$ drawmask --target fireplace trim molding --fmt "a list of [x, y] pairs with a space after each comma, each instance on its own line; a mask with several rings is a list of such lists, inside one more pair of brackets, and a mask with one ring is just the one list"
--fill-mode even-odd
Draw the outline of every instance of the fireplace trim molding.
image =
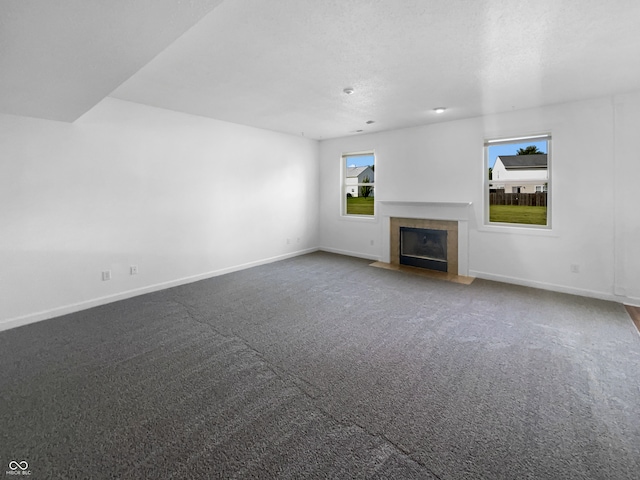
[[469, 268], [469, 251], [468, 242], [469, 230], [468, 226], [471, 202], [426, 202], [404, 201], [378, 201], [378, 211], [381, 221], [381, 241], [382, 254], [381, 261], [387, 263], [391, 262], [391, 247], [390, 243], [391, 231], [391, 217], [431, 220], [457, 221], [458, 225], [458, 275], [468, 276]]

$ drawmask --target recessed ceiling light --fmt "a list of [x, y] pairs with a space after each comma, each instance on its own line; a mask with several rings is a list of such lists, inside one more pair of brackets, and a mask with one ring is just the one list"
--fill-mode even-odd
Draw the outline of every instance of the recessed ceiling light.
[[444, 107], [436, 107], [438, 108], [434, 108], [434, 111], [439, 114], [445, 112], [446, 108]]
[[344, 88], [343, 91], [345, 94], [350, 95], [354, 93], [354, 89], [349, 87], [348, 88]]
[[376, 122], [372, 120], [371, 120], [367, 121], [366, 120], [366, 124], [372, 124]]

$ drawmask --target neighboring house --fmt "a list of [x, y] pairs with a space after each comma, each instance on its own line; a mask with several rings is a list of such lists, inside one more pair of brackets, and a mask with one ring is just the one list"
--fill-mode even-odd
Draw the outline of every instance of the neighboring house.
[[531, 193], [547, 191], [548, 174], [547, 159], [547, 154], [533, 154], [531, 155], [508, 155], [498, 156], [494, 165], [492, 172], [492, 177], [490, 184], [490, 189], [504, 189], [506, 193]]
[[[374, 172], [370, 166], [363, 166], [359, 167], [347, 167], [346, 176], [346, 193], [351, 194], [352, 197], [358, 197], [360, 193], [360, 189], [357, 184], [360, 183], [364, 183], [365, 178], [368, 178], [369, 183], [374, 183]], [[370, 195], [373, 198], [373, 189]]]

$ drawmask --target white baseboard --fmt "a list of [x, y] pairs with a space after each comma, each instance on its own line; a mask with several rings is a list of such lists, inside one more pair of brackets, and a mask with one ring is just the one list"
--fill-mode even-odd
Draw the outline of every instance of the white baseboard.
[[623, 303], [629, 306], [640, 307], [640, 298], [632, 297], [624, 297]]
[[381, 259], [374, 255], [369, 255], [358, 252], [355, 252], [327, 247], [319, 247], [318, 250], [342, 255], [360, 258], [376, 261], [381, 261]]
[[72, 313], [121, 300], [194, 282], [278, 261], [314, 252], [319, 248], [310, 248], [285, 254], [204, 273], [200, 274], [129, 290], [115, 294], [105, 296], [29, 314], [0, 321], [0, 331], [6, 330]]
[[[71, 304], [0, 321], [0, 331], [6, 330], [68, 314], [125, 299], [226, 274], [318, 251], [322, 251], [376, 261], [380, 261], [379, 257], [355, 252], [327, 247], [311, 248], [238, 265], [183, 278], [164, 282]], [[471, 270], [468, 276], [489, 280], [558, 292], [600, 299], [640, 307], [640, 298], [623, 296], [607, 293], [569, 287], [545, 282], [541, 282], [506, 276]]]
[[593, 298], [631, 305], [640, 300], [628, 297], [624, 297], [610, 293], [596, 291], [565, 286], [546, 282], [542, 282], [494, 274], [471, 270], [468, 274], [473, 277], [500, 282], [541, 289], [551, 291]]

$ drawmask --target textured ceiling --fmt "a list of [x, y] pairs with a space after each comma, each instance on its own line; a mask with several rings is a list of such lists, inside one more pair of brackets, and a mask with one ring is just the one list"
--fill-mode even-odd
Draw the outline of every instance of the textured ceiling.
[[[636, 0], [539, 0], [535, 2], [450, 0], [226, 0], [214, 8], [218, 2], [135, 1], [97, 2], [32, 2], [48, 6], [44, 14], [27, 9], [21, 17], [53, 17], [61, 32], [66, 24], [74, 35], [67, 46], [50, 30], [40, 31], [46, 21], [33, 22], [27, 33], [21, 33], [10, 18], [0, 26], [12, 27], [0, 37], [0, 67], [5, 72], [7, 51], [16, 37], [18, 50], [10, 52], [9, 59], [25, 59], [27, 66], [0, 85], [4, 92], [42, 90], [41, 97], [57, 88], [67, 95], [45, 104], [46, 115], [37, 111], [41, 100], [14, 107], [14, 113], [52, 118], [73, 119], [105, 95], [159, 107], [314, 138], [327, 138], [411, 126], [638, 90], [640, 86], [640, 3]], [[78, 28], [78, 9], [87, 3], [97, 18], [89, 27]], [[73, 61], [76, 88], [60, 66], [51, 76], [51, 65]], [[35, 48], [51, 41], [58, 46], [41, 53]], [[443, 115], [434, 114], [433, 107], [449, 107]], [[351, 96], [342, 92], [346, 86], [356, 90]], [[3, 99], [0, 111], [11, 110]], [[32, 3], [12, 0], [8, 4]]]
[[223, 0], [105, 0], [1, 0], [0, 5], [0, 112], [63, 121], [73, 121], [92, 107], [169, 45]]

